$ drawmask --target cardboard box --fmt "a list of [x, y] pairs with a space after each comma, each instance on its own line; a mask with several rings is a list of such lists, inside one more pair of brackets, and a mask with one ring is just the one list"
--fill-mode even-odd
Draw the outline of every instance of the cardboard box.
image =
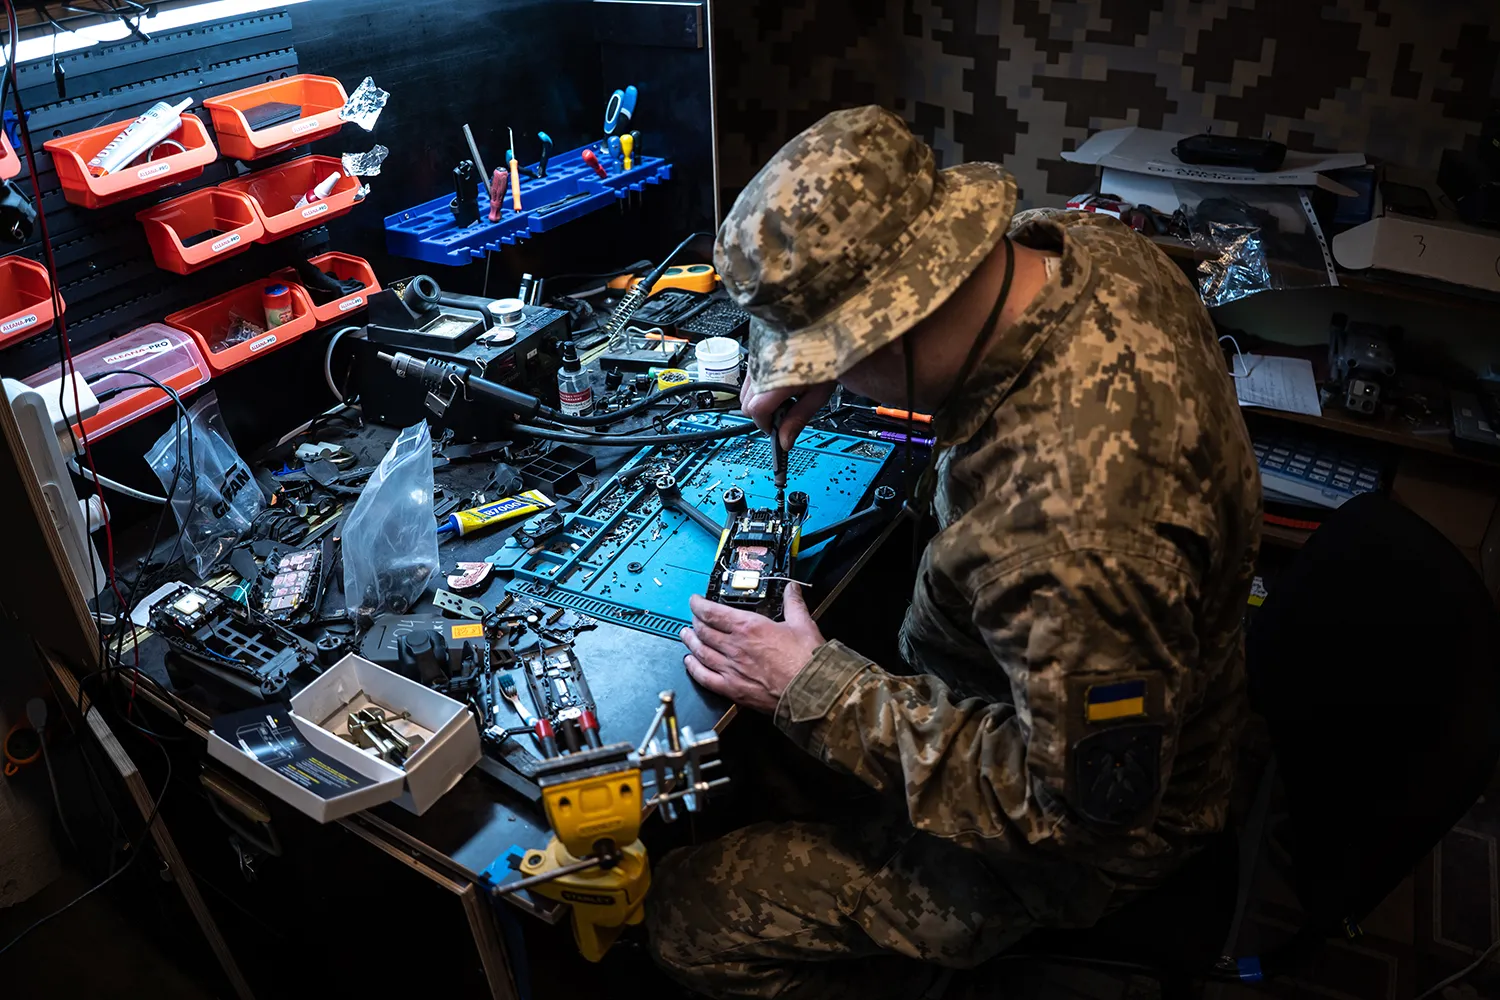
[[[289, 706], [264, 706], [215, 719], [209, 739], [210, 755], [318, 821], [326, 822], [390, 800], [419, 815], [442, 797], [480, 757], [478, 726], [465, 705], [356, 655], [348, 655], [294, 696]], [[393, 720], [392, 727], [405, 736], [421, 736], [422, 742], [398, 768], [342, 738], [349, 713], [373, 702], [394, 715], [409, 711], [410, 720]]]
[[1386, 214], [1336, 235], [1332, 241], [1332, 252], [1339, 266], [1354, 270], [1377, 268], [1446, 281], [1500, 293], [1500, 231], [1475, 227], [1447, 219], [1426, 219], [1396, 214]]

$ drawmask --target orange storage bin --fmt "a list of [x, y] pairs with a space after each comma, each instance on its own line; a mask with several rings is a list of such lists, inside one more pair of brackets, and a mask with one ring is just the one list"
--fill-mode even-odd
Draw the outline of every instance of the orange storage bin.
[[[331, 273], [340, 280], [360, 280], [364, 286], [361, 290], [321, 304], [313, 300], [313, 315], [318, 326], [336, 322], [366, 306], [369, 295], [381, 290], [371, 266], [363, 258], [336, 252], [329, 252], [310, 259], [309, 263], [325, 272]], [[272, 276], [290, 285], [300, 280], [295, 269], [287, 268]], [[309, 300], [313, 295], [308, 291]]]
[[[283, 282], [273, 277], [244, 285], [208, 301], [164, 317], [167, 324], [191, 334], [198, 343], [212, 372], [217, 375], [230, 370], [265, 352], [284, 347], [315, 327], [311, 301], [300, 285]], [[263, 293], [267, 285], [288, 284], [294, 318], [282, 325], [266, 329]], [[232, 343], [226, 343], [236, 319], [243, 319], [266, 332], [247, 336]]]
[[157, 266], [182, 275], [243, 252], [264, 234], [264, 227], [250, 199], [241, 192], [214, 187], [204, 188], [137, 213], [136, 218], [142, 223]]
[[0, 347], [21, 340], [49, 329], [56, 317], [53, 306], [52, 289], [47, 270], [43, 265], [19, 256], [0, 257]]
[[183, 144], [185, 150], [131, 166], [101, 177], [91, 175], [86, 163], [127, 126], [131, 121], [119, 122], [45, 142], [44, 147], [51, 155], [66, 199], [69, 203], [92, 209], [151, 192], [166, 186], [199, 176], [206, 165], [214, 161], [218, 154], [203, 123], [195, 114], [183, 113], [181, 127], [166, 138]]
[[20, 157], [10, 144], [8, 137], [0, 127], [0, 180], [6, 180], [14, 178], [20, 173], [21, 167]]
[[[204, 100], [202, 105], [209, 109], [222, 152], [227, 156], [243, 160], [252, 160], [332, 135], [344, 124], [339, 113], [348, 98], [343, 87], [335, 78], [303, 74], [269, 82]], [[253, 131], [246, 119], [246, 112], [274, 102], [300, 107], [298, 118]]]
[[[306, 156], [279, 166], [224, 182], [219, 187], [245, 194], [250, 198], [264, 227], [264, 234], [258, 242], [269, 243], [293, 233], [320, 225], [347, 213], [353, 206], [361, 184], [359, 179], [346, 174], [339, 159], [326, 156]], [[296, 203], [315, 186], [333, 173], [340, 176], [327, 197], [299, 207]]]

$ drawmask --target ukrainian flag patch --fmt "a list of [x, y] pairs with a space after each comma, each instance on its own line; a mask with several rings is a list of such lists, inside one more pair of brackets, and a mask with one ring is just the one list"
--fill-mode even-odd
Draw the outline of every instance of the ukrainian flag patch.
[[1088, 687], [1086, 694], [1086, 720], [1091, 723], [1146, 715], [1147, 682], [1143, 679]]

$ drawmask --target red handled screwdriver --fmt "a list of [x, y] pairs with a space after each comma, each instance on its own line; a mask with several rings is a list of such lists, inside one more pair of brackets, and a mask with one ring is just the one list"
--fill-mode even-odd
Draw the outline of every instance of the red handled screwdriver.
[[607, 172], [592, 149], [584, 149], [582, 153], [582, 158], [585, 163], [589, 165], [600, 178], [607, 178]]

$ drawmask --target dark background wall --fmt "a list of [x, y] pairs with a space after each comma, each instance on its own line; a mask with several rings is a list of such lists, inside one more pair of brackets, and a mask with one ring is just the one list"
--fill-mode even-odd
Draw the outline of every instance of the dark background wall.
[[1245, 135], [1269, 134], [1295, 148], [1362, 151], [1409, 166], [1435, 168], [1442, 149], [1471, 143], [1500, 89], [1500, 4], [1489, 0], [1180, 0], [947, 0], [752, 0], [720, 4], [722, 179], [727, 192], [736, 191], [783, 141], [830, 109], [875, 102], [899, 110], [936, 148], [943, 162], [1002, 160], [1018, 179], [1024, 205], [1056, 204], [1092, 186], [1095, 172], [1060, 159], [1094, 130], [1127, 125]]

